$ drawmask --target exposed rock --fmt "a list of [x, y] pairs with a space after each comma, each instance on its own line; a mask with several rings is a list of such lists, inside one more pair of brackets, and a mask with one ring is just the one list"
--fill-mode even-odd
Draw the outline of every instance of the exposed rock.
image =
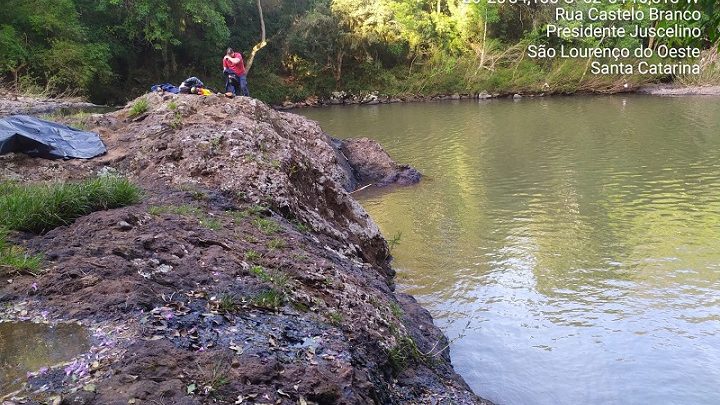
[[0, 117], [9, 115], [20, 114], [24, 114], [28, 115], [53, 113], [59, 110], [72, 110], [98, 108], [102, 108], [102, 106], [98, 106], [94, 104], [75, 99], [51, 99], [22, 96], [15, 94], [8, 94], [0, 96]]
[[125, 231], [132, 229], [132, 225], [125, 221], [119, 221], [117, 225], [118, 229]]
[[643, 87], [637, 90], [637, 93], [644, 94], [662, 96], [720, 96], [720, 86], [691, 86], [669, 85], [652, 85]]
[[405, 185], [409, 185], [414, 184], [420, 181], [421, 175], [417, 170], [409, 166], [397, 164], [376, 141], [366, 138], [359, 138], [357, 139], [348, 139], [341, 141], [340, 149], [352, 167], [359, 182], [364, 184], [373, 183], [379, 186], [384, 186], [392, 184]]
[[[110, 152], [104, 157], [82, 162], [51, 161], [15, 155], [3, 158], [0, 175], [22, 181], [72, 179], [117, 172], [127, 175], [144, 189], [147, 199], [137, 206], [96, 212], [42, 235], [12, 234], [13, 242], [47, 258], [42, 276], [14, 275], [12, 284], [0, 278], [0, 319], [77, 320], [95, 332], [93, 350], [78, 360], [82, 374], [69, 376], [58, 369], [42, 377], [30, 375], [24, 397], [34, 404], [62, 395], [65, 401], [99, 403], [172, 403], [176, 404], [249, 403], [397, 404], [402, 403], [482, 404], [486, 402], [474, 395], [450, 365], [446, 341], [427, 313], [408, 296], [395, 296], [389, 250], [376, 224], [348, 193], [356, 181], [332, 140], [316, 123], [290, 113], [276, 112], [258, 101], [243, 97], [232, 99], [186, 95], [164, 97], [148, 94], [149, 109], [142, 119], [128, 116], [129, 108], [97, 118], [89, 129], [100, 133]], [[397, 165], [373, 141], [359, 140], [347, 143], [352, 162], [365, 179], [396, 179], [409, 170]], [[362, 144], [371, 152], [360, 154]], [[95, 392], [82, 391], [91, 384]]]

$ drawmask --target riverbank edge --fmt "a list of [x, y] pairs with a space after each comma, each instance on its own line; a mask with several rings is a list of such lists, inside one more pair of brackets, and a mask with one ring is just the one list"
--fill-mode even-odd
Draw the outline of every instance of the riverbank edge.
[[[111, 340], [117, 350], [95, 358], [91, 372], [66, 385], [61, 369], [28, 376], [28, 394], [33, 398], [99, 403], [119, 395], [129, 395], [128, 400], [161, 398], [171, 392], [186, 403], [207, 403], [204, 398], [186, 390], [215, 371], [205, 369], [173, 379], [162, 393], [150, 389], [160, 371], [142, 366], [152, 358], [164, 365], [191, 358], [199, 364], [211, 364], [205, 351], [189, 353], [181, 347], [183, 337], [168, 332], [182, 325], [178, 305], [198, 317], [193, 306], [199, 303], [210, 309], [213, 329], [224, 330], [227, 315], [218, 316], [213, 296], [193, 290], [173, 302], [174, 292], [233, 273], [252, 289], [256, 279], [273, 284], [273, 277], [248, 272], [248, 252], [237, 257], [228, 250], [257, 249], [259, 265], [272, 270], [283, 259], [287, 266], [305, 268], [308, 261], [319, 269], [308, 273], [292, 270], [287, 273], [296, 290], [286, 294], [293, 307], [268, 312], [251, 304], [246, 311], [269, 325], [281, 325], [286, 329], [281, 336], [267, 328], [248, 330], [249, 337], [260, 342], [241, 351], [235, 345], [222, 349], [255, 364], [255, 357], [295, 349], [303, 333], [320, 334], [325, 347], [301, 347], [298, 372], [285, 363], [287, 377], [273, 377], [271, 371], [251, 387], [280, 402], [313, 400], [320, 403], [345, 403], [352, 398], [384, 403], [425, 403], [432, 399], [441, 403], [490, 404], [473, 394], [450, 364], [448, 339], [433, 322], [430, 314], [408, 295], [395, 293], [387, 243], [366, 213], [340, 185], [351, 173], [340, 163], [331, 139], [313, 122], [293, 114], [277, 112], [252, 99], [151, 94], [145, 111], [139, 115], [131, 113], [135, 101], [115, 113], [93, 116], [88, 129], [98, 132], [109, 146], [109, 155], [90, 161], [46, 161], [19, 155], [3, 157], [2, 178], [23, 181], [79, 180], [95, 172], [125, 172], [146, 191], [146, 202], [138, 206], [98, 212], [42, 235], [17, 234], [13, 241], [49, 259], [52, 265], [42, 276], [17, 275], [0, 286], [0, 303], [5, 303], [4, 320], [40, 319], [50, 323], [78, 319], [102, 340], [112, 338], [103, 329], [123, 328], [122, 341]], [[164, 252], [174, 244], [186, 245], [185, 260], [212, 256], [224, 262], [206, 279]], [[110, 299], [140, 274], [145, 281], [138, 291], [130, 291], [122, 310]], [[264, 248], [273, 242], [265, 228], [267, 221], [277, 222], [277, 234], [286, 239], [286, 247]], [[162, 330], [135, 326], [138, 314], [131, 310], [146, 307], [145, 322], [163, 322]], [[315, 370], [338, 363], [343, 367], [333, 378]], [[265, 198], [274, 202], [256, 214], [243, 214]], [[265, 368], [236, 371], [234, 359], [227, 373], [265, 374]], [[172, 209], [190, 204], [200, 205], [204, 215], [193, 209], [186, 214]], [[272, 177], [277, 189], [265, 189], [264, 183], [247, 179]], [[240, 150], [248, 170], [233, 171]], [[307, 310], [317, 305], [342, 306], [328, 311]], [[242, 227], [244, 239], [234, 238], [230, 227]], [[50, 380], [52, 390], [30, 393]], [[217, 338], [212, 353], [229, 343]], [[305, 258], [298, 262], [299, 253], [278, 253], [286, 249], [297, 249]], [[214, 387], [211, 398], [226, 394]], [[226, 126], [238, 128], [217, 137]], [[345, 389], [334, 388], [343, 381], [351, 382]], [[207, 324], [194, 325], [203, 333]], [[135, 376], [133, 380], [122, 379], [127, 373]], [[213, 219], [213, 229], [203, 223]], [[317, 274], [331, 270], [335, 276]], [[173, 289], [160, 294], [169, 283]], [[248, 156], [257, 147], [259, 155]], [[294, 302], [309, 296], [311, 301]], [[196, 183], [185, 183], [198, 176]]]
[[6, 91], [4, 93], [0, 91], [0, 116], [20, 114], [33, 115], [52, 114], [62, 110], [75, 111], [102, 108], [107, 106], [98, 105], [79, 98], [54, 98], [38, 96], [32, 96], [22, 95]]
[[298, 109], [336, 106], [393, 104], [400, 103], [415, 103], [445, 101], [468, 100], [518, 99], [527, 98], [587, 96], [601, 96], [627, 94], [633, 94], [659, 96], [720, 96], [720, 85], [696, 86], [689, 86], [673, 84], [654, 84], [614, 91], [544, 92], [502, 92], [458, 93], [448, 94], [444, 93], [429, 95], [418, 94], [398, 96], [390, 96], [375, 92], [365, 95], [347, 95], [340, 91], [337, 96], [329, 98], [312, 97], [300, 102], [286, 102], [280, 105], [276, 104], [272, 107], [280, 111]]
[[[441, 101], [511, 99], [554, 97], [593, 96], [628, 94], [659, 96], [720, 96], [720, 85], [682, 85], [670, 83], [668, 84], [652, 84], [615, 91], [539, 92], [477, 92], [459, 93], [415, 94], [392, 96], [375, 91], [364, 95], [354, 95], [341, 91], [335, 92], [333, 96], [328, 98], [312, 96], [303, 101], [295, 102], [288, 101], [282, 104], [269, 104], [277, 111], [288, 111], [296, 109], [338, 106], [434, 102]], [[61, 110], [78, 111], [111, 107], [91, 103], [78, 98], [47, 98], [31, 96], [22, 96], [6, 92], [0, 95], [0, 116], [19, 114], [38, 115], [55, 113]]]

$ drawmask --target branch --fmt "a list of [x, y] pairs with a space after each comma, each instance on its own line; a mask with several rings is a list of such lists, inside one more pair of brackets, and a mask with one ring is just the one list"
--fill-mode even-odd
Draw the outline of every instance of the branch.
[[246, 75], [250, 71], [255, 57], [258, 51], [267, 45], [266, 36], [266, 31], [261, 1], [257, 0], [257, 7], [259, 12], [261, 28], [261, 41], [252, 48], [251, 54], [246, 64]]

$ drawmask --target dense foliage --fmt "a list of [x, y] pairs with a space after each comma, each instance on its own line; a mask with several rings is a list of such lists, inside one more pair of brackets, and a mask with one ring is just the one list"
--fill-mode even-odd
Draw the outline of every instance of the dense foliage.
[[[0, 10], [0, 73], [9, 84], [23, 91], [87, 95], [97, 102], [118, 102], [137, 95], [154, 83], [170, 81], [176, 83], [193, 74], [215, 87], [221, 87], [220, 64], [224, 49], [231, 45], [246, 55], [260, 40], [260, 18], [258, 3], [262, 6], [269, 44], [259, 52], [249, 78], [254, 95], [271, 102], [326, 94], [339, 89], [355, 92], [378, 90], [386, 93], [514, 90], [537, 90], [548, 86], [559, 92], [613, 85], [587, 77], [585, 63], [561, 61], [537, 62], [525, 57], [528, 44], [549, 42], [542, 34], [543, 27], [553, 18], [553, 6], [490, 4], [485, 0], [204, 0], [8, 0]], [[664, 7], [688, 7], [704, 10], [704, 20], [700, 22], [706, 35], [698, 45], [709, 48], [719, 40], [720, 10], [715, 0], [698, 0], [697, 4]], [[605, 9], [629, 7], [631, 3], [599, 5]], [[637, 39], [614, 45], [638, 46]], [[598, 45], [600, 40], [590, 38], [584, 45]], [[582, 1], [568, 7], [588, 8]], [[657, 41], [644, 46], [658, 46]]]

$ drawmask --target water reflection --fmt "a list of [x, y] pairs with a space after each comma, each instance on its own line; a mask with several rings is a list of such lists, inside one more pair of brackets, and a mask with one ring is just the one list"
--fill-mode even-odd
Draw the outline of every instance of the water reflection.
[[387, 194], [364, 195], [362, 202], [387, 235], [403, 232], [402, 244], [395, 250], [400, 284], [430, 309], [451, 337], [462, 336], [453, 346], [454, 364], [478, 393], [503, 404], [643, 403], [720, 404], [720, 337], [720, 163], [720, 100], [712, 98], [607, 97], [603, 98], [557, 98], [536, 100], [396, 105], [302, 111], [320, 121], [326, 131], [340, 136], [366, 136], [379, 140], [397, 160], [413, 164], [428, 176], [420, 185]]
[[26, 373], [39, 370], [44, 367], [49, 367], [69, 360], [81, 354], [89, 349], [88, 334], [84, 328], [76, 324], [61, 324], [54, 326], [29, 322], [5, 322], [0, 324], [0, 396], [18, 389], [26, 378]]

